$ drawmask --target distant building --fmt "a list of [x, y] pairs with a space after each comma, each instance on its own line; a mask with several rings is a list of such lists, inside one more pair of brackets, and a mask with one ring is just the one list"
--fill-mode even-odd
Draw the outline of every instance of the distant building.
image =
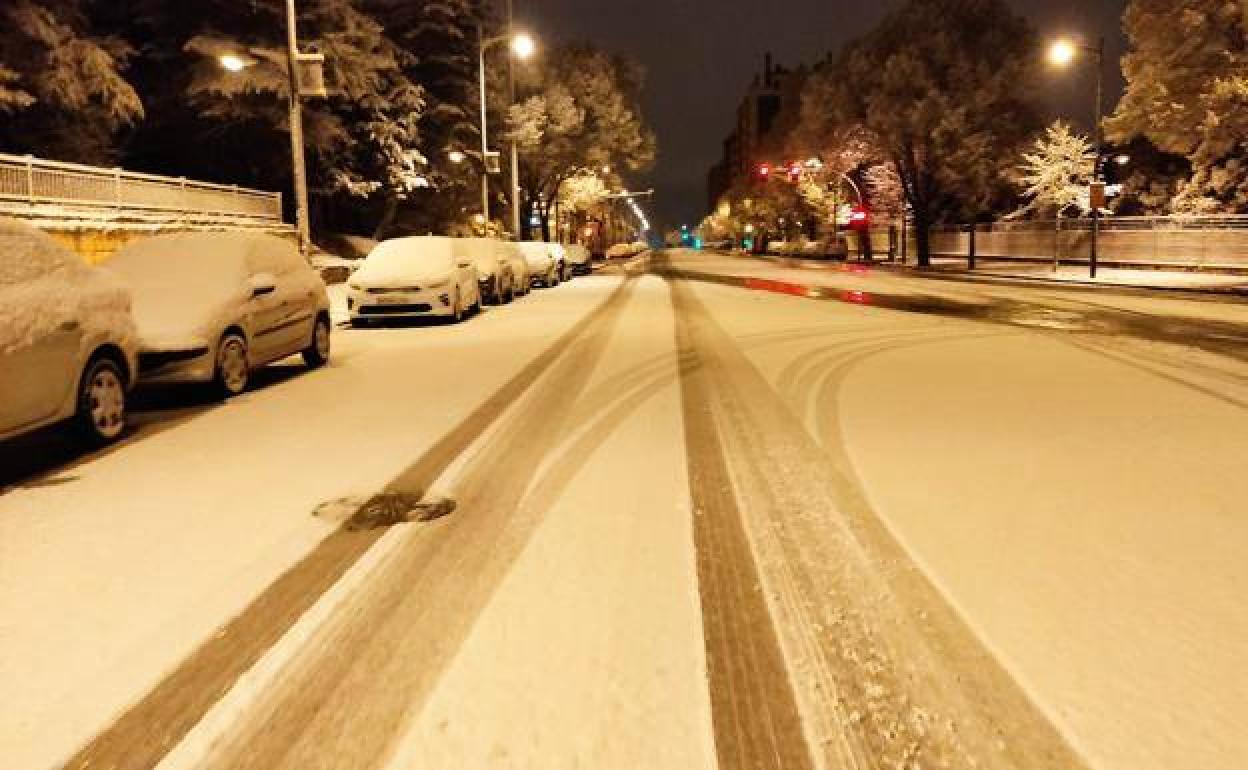
[[708, 204], [712, 210], [726, 192], [737, 183], [753, 174], [758, 164], [765, 161], [777, 162], [785, 159], [767, 157], [767, 153], [777, 151], [790, 122], [783, 118], [787, 115], [796, 118], [800, 106], [801, 90], [808, 74], [805, 67], [791, 70], [775, 65], [771, 53], [766, 53], [762, 74], [756, 75], [738, 109], [736, 130], [723, 142], [723, 158], [708, 173]]

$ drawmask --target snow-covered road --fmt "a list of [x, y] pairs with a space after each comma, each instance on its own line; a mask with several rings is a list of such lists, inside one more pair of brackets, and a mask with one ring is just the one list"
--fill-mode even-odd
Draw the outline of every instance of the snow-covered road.
[[[460, 326], [339, 331], [333, 366], [310, 374], [293, 365], [267, 373], [258, 389], [225, 405], [185, 404], [177, 394], [147, 395], [136, 435], [114, 451], [82, 458], [45, 435], [0, 450], [0, 767], [331, 768], [737, 768], [948, 767], [1238, 770], [1248, 763], [1248, 652], [1245, 447], [1248, 443], [1248, 306], [1238, 302], [930, 281], [865, 268], [824, 269], [678, 251], [654, 258], [652, 272], [611, 270], [531, 297]], [[403, 513], [419, 500], [454, 499], [455, 511], [435, 521], [380, 525], [359, 511]]]

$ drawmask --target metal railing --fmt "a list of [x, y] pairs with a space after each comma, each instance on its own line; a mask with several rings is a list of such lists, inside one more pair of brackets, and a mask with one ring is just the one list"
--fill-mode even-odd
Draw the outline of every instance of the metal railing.
[[173, 215], [186, 221], [202, 217], [215, 221], [236, 219], [252, 224], [280, 224], [282, 220], [282, 194], [225, 185], [54, 161], [27, 156], [0, 154], [0, 213], [48, 216], [62, 210], [72, 217], [108, 211], [112, 219], [133, 215], [140, 218]]

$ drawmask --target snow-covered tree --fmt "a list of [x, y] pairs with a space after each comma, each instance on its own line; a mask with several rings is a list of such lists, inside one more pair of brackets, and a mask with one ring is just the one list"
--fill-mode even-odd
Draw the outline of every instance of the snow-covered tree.
[[[161, 0], [119, 0], [112, 8], [112, 23], [136, 40], [147, 41], [135, 66], [153, 113], [129, 148], [138, 165], [169, 173], [190, 174], [271, 189], [289, 188], [290, 177], [285, 3], [280, 0], [183, 0], [175, 5]], [[371, 227], [419, 184], [423, 157], [418, 125], [423, 106], [423, 93], [404, 71], [405, 54], [356, 0], [300, 0], [298, 22], [302, 48], [324, 53], [328, 98], [304, 100], [304, 124], [310, 183], [317, 219], [352, 230]], [[227, 52], [241, 58], [249, 65], [237, 72], [222, 68], [219, 58]], [[185, 152], [188, 141], [195, 143], [197, 153]]]
[[0, 117], [0, 149], [12, 152], [29, 152], [58, 159], [105, 163], [115, 159], [114, 135], [142, 118], [145, 110], [138, 94], [123, 74], [134, 50], [119, 38], [95, 33], [78, 0], [9, 0], [0, 7]]
[[1089, 212], [1089, 186], [1093, 176], [1096, 160], [1095, 152], [1089, 139], [1072, 131], [1068, 125], [1058, 120], [1046, 129], [1045, 134], [1035, 141], [1032, 151], [1024, 154], [1020, 172], [1020, 182], [1024, 187], [1023, 196], [1029, 201], [1010, 216], [1016, 218], [1031, 214], [1064, 216], [1071, 212]]
[[[362, 7], [384, 23], [386, 34], [405, 51], [404, 69], [409, 79], [423, 88], [425, 105], [418, 125], [426, 161], [421, 173], [429, 186], [418, 189], [397, 212], [399, 229], [421, 232], [448, 232], [450, 227], [461, 225], [479, 208], [479, 185], [478, 28], [484, 28], [488, 35], [497, 29], [489, 3], [482, 0], [370, 0]], [[452, 162], [451, 151], [465, 152], [474, 162]], [[503, 104], [496, 93], [490, 100], [493, 105]], [[502, 73], [502, 67], [490, 67], [491, 73]], [[500, 114], [494, 114], [490, 121], [501, 120]], [[495, 79], [491, 84], [497, 88], [502, 84]]]
[[1028, 97], [1036, 69], [1031, 57], [1037, 43], [1029, 24], [1000, 0], [909, 0], [866, 36], [848, 47], [834, 66], [839, 75], [829, 86], [835, 93], [833, 100], [843, 123], [860, 124], [871, 132], [896, 170], [914, 219], [920, 265], [930, 263], [929, 226], [944, 217], [978, 216], [998, 208], [1009, 195], [1005, 166], [1037, 126], [1036, 113]]
[[1173, 209], [1185, 212], [1248, 212], [1248, 51], [1244, 42], [1247, 36], [1243, 4], [1229, 0], [1130, 0], [1123, 19], [1131, 47], [1122, 64], [1128, 87], [1107, 127], [1110, 138], [1124, 142], [1142, 135], [1163, 152], [1184, 156], [1192, 166], [1192, 179], [1181, 188]]
[[564, 181], [589, 169], [616, 180], [621, 172], [646, 171], [654, 162], [656, 149], [653, 132], [646, 125], [639, 104], [643, 78], [640, 67], [631, 61], [584, 46], [570, 46], [551, 50], [540, 63], [525, 70], [520, 81], [521, 99], [508, 113], [507, 138], [516, 142], [521, 152], [521, 180], [524, 193], [524, 221], [534, 212], [542, 222], [544, 236], [549, 237], [549, 203], [559, 198]]

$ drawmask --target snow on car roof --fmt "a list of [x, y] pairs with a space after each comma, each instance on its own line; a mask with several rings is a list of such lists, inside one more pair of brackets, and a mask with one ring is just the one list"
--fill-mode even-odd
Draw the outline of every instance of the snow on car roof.
[[426, 276], [432, 271], [448, 271], [453, 269], [455, 249], [453, 239], [442, 236], [420, 236], [393, 239], [382, 242], [369, 255], [354, 276], [356, 280], [385, 282]]
[[0, 285], [12, 285], [28, 281], [68, 267], [80, 261], [78, 257], [47, 234], [18, 220], [0, 218]]

